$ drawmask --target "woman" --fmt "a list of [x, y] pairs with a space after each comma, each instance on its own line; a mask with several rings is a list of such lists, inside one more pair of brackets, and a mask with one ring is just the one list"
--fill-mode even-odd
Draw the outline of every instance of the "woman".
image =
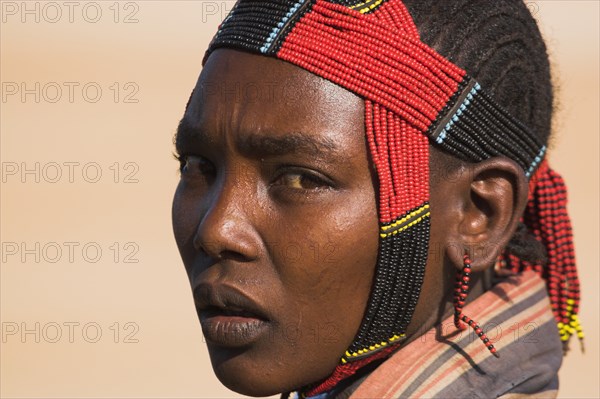
[[206, 54], [204, 67], [178, 130], [176, 144], [182, 175], [173, 204], [174, 232], [190, 281], [214, 370], [224, 384], [237, 392], [257, 396], [294, 392], [302, 396], [337, 397], [499, 396], [517, 394], [555, 395], [562, 352], [560, 341], [582, 333], [577, 318], [579, 295], [563, 182], [544, 160], [552, 115], [552, 91], [545, 47], [533, 19], [521, 2], [375, 1], [278, 1], [239, 1], [219, 29]]

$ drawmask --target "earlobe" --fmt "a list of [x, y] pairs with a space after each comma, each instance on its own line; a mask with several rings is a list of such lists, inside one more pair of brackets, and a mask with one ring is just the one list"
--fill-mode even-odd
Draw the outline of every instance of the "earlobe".
[[502, 250], [507, 244], [514, 233], [527, 203], [528, 187], [527, 181], [523, 171], [514, 161], [503, 157], [492, 158], [470, 166], [471, 173], [463, 173], [455, 186], [455, 204], [459, 205], [455, 214], [457, 224], [450, 239], [447, 254], [453, 265], [459, 269], [463, 267], [463, 255], [468, 254], [472, 262], [472, 268], [474, 272], [482, 271], [492, 266]]

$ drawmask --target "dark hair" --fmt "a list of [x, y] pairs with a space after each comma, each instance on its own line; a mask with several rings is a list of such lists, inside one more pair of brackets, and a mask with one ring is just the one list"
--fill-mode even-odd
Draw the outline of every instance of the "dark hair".
[[[553, 105], [553, 90], [547, 50], [536, 22], [526, 5], [520, 0], [403, 0], [411, 14], [423, 41], [475, 78], [489, 94], [511, 114], [535, 132], [542, 142], [547, 145], [551, 132]], [[528, 231], [521, 223], [505, 250], [531, 262], [546, 262], [546, 249]], [[465, 162], [432, 146], [432, 180], [435, 181], [436, 169], [454, 169], [463, 166]]]
[[526, 5], [520, 0], [403, 0], [418, 27], [422, 41], [430, 46], [474, 77], [490, 95], [511, 114], [535, 132], [543, 142], [547, 143], [550, 134], [553, 105], [553, 93], [551, 81], [550, 68], [546, 47], [536, 22]]

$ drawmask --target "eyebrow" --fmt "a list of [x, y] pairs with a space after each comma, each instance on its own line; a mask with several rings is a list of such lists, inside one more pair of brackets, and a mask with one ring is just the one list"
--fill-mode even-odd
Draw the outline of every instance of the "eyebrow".
[[[339, 155], [340, 150], [332, 139], [325, 137], [316, 137], [307, 133], [299, 131], [294, 131], [283, 134], [270, 134], [266, 132], [261, 134], [253, 133], [244, 134], [235, 144], [239, 152], [247, 156], [255, 158], [291, 154], [307, 154], [324, 158]], [[189, 145], [200, 145], [214, 142], [207, 132], [199, 128], [192, 126], [184, 117], [179, 124], [174, 141], [177, 150], [180, 151], [185, 147]]]
[[179, 122], [175, 136], [173, 140], [177, 151], [180, 152], [185, 148], [189, 146], [193, 146], [195, 144], [202, 144], [209, 143], [212, 141], [208, 135], [201, 129], [194, 127], [185, 117]]

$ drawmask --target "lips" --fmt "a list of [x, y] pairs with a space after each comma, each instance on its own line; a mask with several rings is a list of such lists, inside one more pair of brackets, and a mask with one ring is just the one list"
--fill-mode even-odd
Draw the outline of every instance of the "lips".
[[228, 307], [226, 308], [221, 308], [212, 306], [202, 311], [203, 314], [217, 316], [232, 317], [247, 318], [258, 319], [262, 319], [257, 315], [249, 311], [239, 308]]
[[214, 284], [203, 282], [195, 286], [193, 291], [196, 307], [200, 320], [203, 332], [208, 342], [215, 345], [226, 347], [240, 347], [247, 346], [258, 340], [270, 328], [270, 319], [263, 307], [239, 289], [223, 284]]

